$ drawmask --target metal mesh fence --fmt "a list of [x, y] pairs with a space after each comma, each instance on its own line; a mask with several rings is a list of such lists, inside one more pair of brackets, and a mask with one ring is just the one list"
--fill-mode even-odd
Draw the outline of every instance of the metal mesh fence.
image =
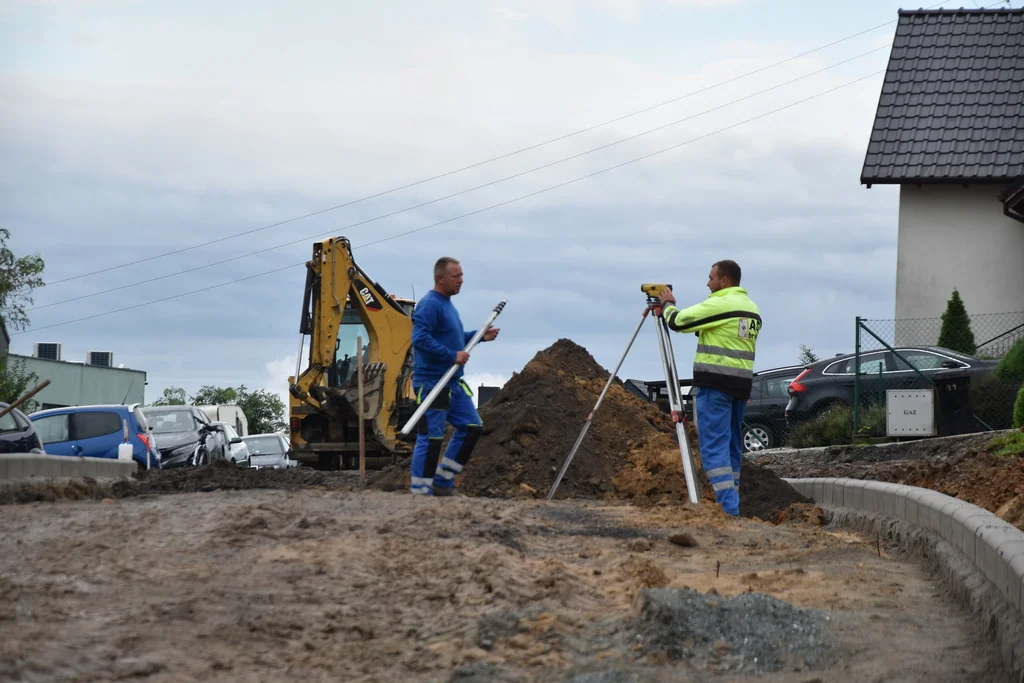
[[1018, 343], [1024, 346], [1024, 312], [953, 317], [885, 320], [857, 320], [854, 360], [848, 369], [853, 375], [854, 435], [861, 437], [892, 436], [887, 426], [887, 393], [931, 390], [936, 435], [951, 435], [1012, 427], [1013, 404], [1022, 381], [1002, 361]]

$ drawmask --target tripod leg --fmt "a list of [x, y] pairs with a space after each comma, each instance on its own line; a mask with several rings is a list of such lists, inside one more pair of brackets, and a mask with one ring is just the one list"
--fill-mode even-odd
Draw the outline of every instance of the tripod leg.
[[670, 333], [664, 320], [659, 318], [657, 322], [659, 348], [661, 352], [663, 365], [665, 367], [670, 406], [680, 449], [682, 463], [689, 501], [695, 506], [699, 504], [699, 497], [696, 485], [695, 471], [686, 426], [679, 387], [679, 382], [674, 355], [671, 344]]
[[611, 374], [589, 415], [571, 450], [565, 460], [546, 498], [551, 500], [557, 489], [573, 458], [588, 431], [597, 410], [618, 373], [650, 311], [649, 307], [645, 309], [640, 322], [637, 326], [625, 350]]

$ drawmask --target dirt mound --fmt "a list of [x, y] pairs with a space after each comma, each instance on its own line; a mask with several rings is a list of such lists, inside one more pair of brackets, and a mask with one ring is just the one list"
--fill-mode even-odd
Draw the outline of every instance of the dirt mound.
[[[485, 430], [464, 473], [457, 480], [458, 489], [469, 496], [538, 498], [546, 496], [609, 376], [586, 349], [567, 339], [562, 339], [539, 353], [480, 410]], [[671, 417], [653, 404], [630, 393], [618, 379], [612, 384], [555, 495], [560, 499], [583, 498], [642, 503], [683, 502], [687, 498], [679, 449]], [[769, 521], [793, 502], [809, 502], [768, 470], [745, 467], [740, 492], [752, 500], [740, 513]], [[408, 461], [369, 477], [369, 485], [387, 489], [408, 487]], [[696, 430], [690, 425], [690, 438], [703, 500], [714, 501], [714, 496], [701, 471]]]
[[765, 467], [784, 477], [845, 477], [895, 483], [931, 489], [984, 508], [1019, 528], [1024, 529], [1024, 455], [1001, 455], [996, 452], [999, 440], [988, 433], [966, 437], [931, 439], [874, 447], [852, 447], [828, 449], [822, 452], [789, 454], [775, 458], [763, 457], [758, 459]]
[[266, 488], [292, 490], [315, 487], [333, 490], [349, 490], [358, 487], [358, 478], [348, 473], [318, 471], [305, 468], [283, 470], [239, 468], [222, 461], [198, 468], [180, 468], [137, 473], [132, 479], [108, 481], [99, 481], [89, 477], [69, 480], [47, 480], [13, 482], [0, 488], [0, 504], [120, 498], [149, 494], [166, 494]]
[[742, 517], [754, 517], [767, 521], [775, 521], [790, 505], [799, 503], [808, 504], [814, 502], [798, 492], [771, 470], [746, 461], [742, 467], [740, 486], [740, 512]]

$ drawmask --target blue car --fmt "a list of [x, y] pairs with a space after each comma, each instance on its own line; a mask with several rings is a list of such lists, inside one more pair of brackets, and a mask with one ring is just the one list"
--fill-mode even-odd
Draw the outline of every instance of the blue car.
[[29, 416], [47, 454], [117, 459], [120, 444], [126, 440], [133, 446], [133, 457], [140, 470], [161, 468], [160, 453], [150, 432], [148, 423], [141, 404], [124, 405], [104, 405], [55, 408], [36, 412]]

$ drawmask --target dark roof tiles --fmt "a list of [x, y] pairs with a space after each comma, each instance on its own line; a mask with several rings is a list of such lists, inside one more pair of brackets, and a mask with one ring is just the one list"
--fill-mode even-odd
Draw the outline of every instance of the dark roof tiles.
[[895, 183], [927, 180], [933, 182], [1004, 182], [1024, 175], [1024, 9], [1005, 10], [972, 10], [900, 11], [888, 68], [885, 75], [861, 177], [863, 183]]

